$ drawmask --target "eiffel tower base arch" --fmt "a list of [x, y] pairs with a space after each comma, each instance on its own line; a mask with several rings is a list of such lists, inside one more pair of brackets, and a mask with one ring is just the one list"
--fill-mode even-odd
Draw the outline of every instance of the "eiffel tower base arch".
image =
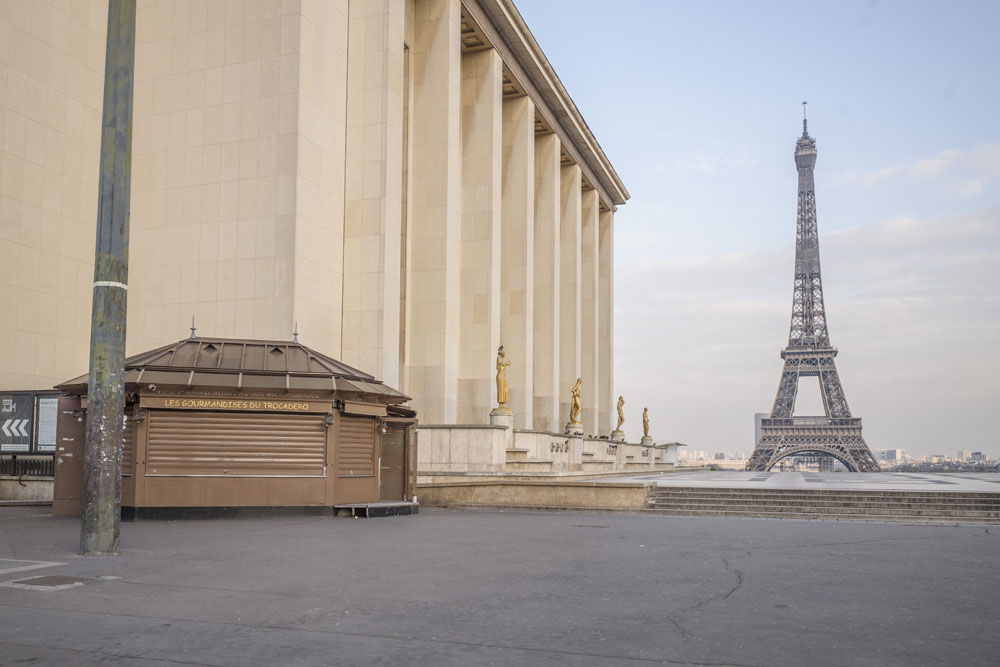
[[797, 455], [823, 455], [832, 457], [841, 462], [850, 472], [878, 472], [880, 468], [871, 453], [861, 434], [861, 418], [800, 417], [761, 419], [761, 437], [747, 466], [748, 471], [770, 471], [780, 460]]

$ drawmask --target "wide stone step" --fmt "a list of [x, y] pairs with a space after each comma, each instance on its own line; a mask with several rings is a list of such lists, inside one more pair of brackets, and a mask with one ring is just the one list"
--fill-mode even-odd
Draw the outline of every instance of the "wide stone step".
[[773, 492], [740, 492], [734, 493], [715, 490], [681, 491], [665, 491], [661, 489], [652, 489], [649, 494], [649, 498], [666, 499], [697, 499], [708, 498], [717, 499], [722, 498], [736, 502], [754, 500], [812, 500], [817, 499], [888, 502], [902, 500], [915, 503], [956, 502], [964, 502], [991, 505], [1000, 505], [1000, 495], [992, 494], [958, 493], [946, 493], [927, 495], [882, 492], [878, 493], [863, 493], [845, 492], [836, 494], [809, 492], [781, 493]]
[[670, 493], [692, 493], [711, 492], [737, 494], [800, 494], [805, 493], [817, 495], [841, 495], [845, 494], [858, 495], [870, 494], [881, 495], [933, 496], [949, 496], [958, 493], [970, 495], [1000, 497], [1000, 492], [966, 491], [959, 490], [913, 491], [902, 489], [854, 488], [847, 489], [841, 488], [836, 489], [807, 487], [783, 488], [758, 487], [754, 488], [741, 487], [703, 486], [690, 487], [671, 486], [654, 486], [651, 490], [655, 492]]
[[803, 504], [799, 505], [761, 505], [742, 507], [726, 504], [717, 504], [699, 503], [666, 505], [652, 502], [648, 507], [665, 512], [708, 511], [720, 511], [751, 514], [763, 512], [783, 515], [794, 513], [820, 514], [832, 516], [847, 515], [891, 515], [935, 517], [973, 517], [993, 520], [1000, 522], [1000, 511], [987, 511], [952, 507], [930, 508], [915, 508], [903, 505], [886, 505], [878, 507], [869, 507], [847, 506], [834, 507]]
[[1000, 503], [988, 503], [969, 501], [959, 498], [953, 501], [915, 502], [908, 499], [889, 499], [885, 500], [867, 499], [862, 500], [815, 498], [787, 499], [769, 499], [755, 498], [735, 500], [723, 497], [693, 497], [675, 498], [649, 497], [646, 501], [666, 506], [673, 504], [725, 504], [737, 507], [749, 507], [766, 505], [775, 506], [788, 506], [811, 505], [829, 507], [865, 507], [876, 508], [886, 506], [898, 507], [903, 506], [918, 509], [951, 508], [973, 509], [987, 511], [1000, 511]]
[[887, 515], [866, 513], [862, 514], [848, 514], [834, 515], [828, 513], [748, 511], [692, 509], [673, 509], [669, 510], [649, 509], [653, 513], [680, 516], [703, 516], [747, 518], [802, 519], [903, 522], [960, 523], [972, 523], [993, 524], [1000, 523], [997, 518], [963, 517], [944, 517], [891, 514]]
[[526, 449], [510, 448], [506, 450], [506, 461], [509, 463], [515, 461], [525, 461], [530, 450]]
[[919, 515], [928, 514], [958, 516], [978, 516], [986, 518], [994, 518], [1000, 520], [1000, 511], [988, 510], [988, 511], [959, 507], [917, 508], [906, 506], [855, 507], [848, 506], [835, 507], [808, 505], [779, 506], [765, 505], [740, 507], [726, 504], [702, 504], [664, 505], [652, 503], [646, 507], [666, 511], [688, 509], [722, 509], [739, 512], [771, 511], [776, 512], [818, 512], [837, 513], [906, 514]]
[[821, 518], [839, 520], [911, 521], [989, 523], [1000, 524], [1000, 493], [928, 491], [829, 489], [776, 489], [758, 488], [652, 487], [647, 495], [646, 506], [652, 512], [672, 515], [789, 518]]
[[949, 496], [957, 493], [990, 497], [1000, 497], [1000, 492], [966, 491], [945, 489], [934, 491], [911, 491], [903, 489], [853, 488], [838, 488], [834, 489], [809, 487], [783, 488], [758, 487], [754, 488], [742, 487], [704, 486], [686, 487], [678, 486], [656, 486], [651, 488], [652, 492], [673, 493], [695, 493], [710, 492], [736, 494], [785, 494], [842, 495], [846, 494], [853, 495], [873, 494], [878, 495], [937, 496]]
[[529, 459], [518, 461], [508, 461], [507, 466], [508, 472], [546, 472], [551, 471], [554, 462], [550, 460]]

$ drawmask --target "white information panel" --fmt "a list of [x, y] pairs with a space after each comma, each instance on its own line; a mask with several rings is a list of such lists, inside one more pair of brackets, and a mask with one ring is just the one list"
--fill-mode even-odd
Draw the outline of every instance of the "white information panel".
[[57, 439], [57, 430], [58, 408], [59, 401], [58, 397], [39, 397], [37, 413], [37, 436], [34, 450], [39, 453], [51, 453], [55, 451]]

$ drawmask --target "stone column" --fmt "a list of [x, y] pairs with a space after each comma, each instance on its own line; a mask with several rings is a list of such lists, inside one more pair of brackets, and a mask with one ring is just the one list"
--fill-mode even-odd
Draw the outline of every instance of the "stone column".
[[500, 340], [501, 165], [502, 61], [494, 49], [462, 54], [461, 113], [462, 143], [460, 312], [457, 423], [469, 424], [485, 422], [492, 407], [496, 406], [495, 359]]
[[531, 428], [533, 423], [533, 368], [534, 224], [534, 104], [526, 95], [503, 101], [502, 219], [501, 262], [501, 305], [500, 338], [511, 364], [507, 371], [510, 394], [509, 407], [515, 414], [514, 427], [520, 429]]
[[598, 232], [599, 198], [595, 189], [589, 188], [581, 193], [582, 222], [581, 253], [581, 373], [589, 390], [582, 396], [584, 432], [588, 435], [598, 435], [598, 417], [602, 388], [599, 363], [598, 319], [600, 306], [598, 252]]
[[352, 3], [349, 22], [347, 84], [346, 189], [344, 255], [344, 306], [342, 359], [345, 363], [372, 374], [394, 387], [399, 386], [400, 250], [403, 153], [404, 17], [403, 0], [392, 0], [387, 3]]
[[454, 423], [456, 415], [459, 337], [460, 189], [461, 165], [460, 123], [461, 58], [459, 25], [461, 9], [460, 0], [414, 0], [414, 37], [412, 51], [413, 98], [411, 216], [408, 222], [409, 259], [407, 289], [407, 391], [413, 398], [412, 407], [417, 410], [424, 424]]
[[600, 295], [599, 308], [599, 333], [598, 340], [599, 362], [599, 372], [601, 382], [598, 417], [598, 431], [601, 435], [609, 433], [616, 422], [617, 415], [615, 409], [617, 398], [614, 392], [613, 372], [614, 368], [614, 310], [613, 306], [614, 288], [614, 240], [613, 231], [614, 213], [610, 211], [601, 211], [599, 218], [599, 291]]
[[536, 135], [534, 150], [534, 259], [533, 340], [533, 429], [560, 432], [568, 415], [563, 415], [560, 424], [560, 300], [561, 274], [560, 251], [561, 198], [560, 179], [560, 141], [554, 133]]
[[[561, 167], [560, 182], [561, 195], [560, 212], [560, 352], [559, 418], [563, 425], [569, 417], [570, 392], [581, 372], [581, 225], [581, 171], [579, 165], [574, 164]], [[586, 397], [595, 389], [590, 378], [586, 378], [581, 391]]]

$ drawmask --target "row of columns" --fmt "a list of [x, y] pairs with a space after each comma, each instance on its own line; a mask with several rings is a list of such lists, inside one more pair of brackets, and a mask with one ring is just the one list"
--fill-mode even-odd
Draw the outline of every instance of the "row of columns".
[[[503, 61], [493, 48], [463, 53], [460, 44], [460, 0], [414, 0], [411, 33], [393, 21], [396, 0], [385, 3], [367, 3], [351, 16], [349, 43], [359, 38], [381, 55], [382, 68], [374, 72], [349, 68], [347, 172], [359, 165], [364, 171], [364, 187], [357, 193], [347, 190], [345, 240], [344, 362], [357, 364], [410, 394], [423, 423], [484, 423], [496, 402], [496, 349], [502, 344], [511, 363], [506, 372], [516, 427], [560, 432], [568, 417], [570, 390], [578, 377], [584, 378], [583, 415], [585, 433], [610, 433], [612, 398], [613, 213], [601, 209], [597, 191], [587, 185], [578, 164], [563, 164], [560, 139], [553, 133], [535, 134], [535, 105], [528, 96], [503, 97]], [[359, 93], [366, 101], [352, 107], [351, 72], [363, 78]], [[381, 44], [370, 45], [372, 34], [385, 37]], [[380, 278], [374, 288], [366, 283], [376, 272]], [[348, 290], [358, 290], [358, 299], [349, 299]], [[391, 181], [401, 170], [403, 183]]]

